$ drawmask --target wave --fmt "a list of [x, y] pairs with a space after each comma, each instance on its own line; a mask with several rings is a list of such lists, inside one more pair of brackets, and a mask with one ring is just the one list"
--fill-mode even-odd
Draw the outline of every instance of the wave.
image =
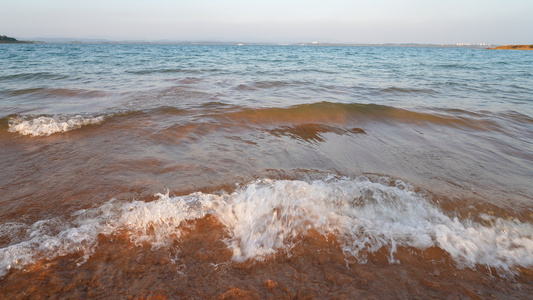
[[[285, 125], [313, 123], [346, 125], [347, 124], [362, 124], [370, 122], [389, 123], [404, 123], [422, 125], [435, 125], [459, 128], [468, 128], [485, 131], [500, 130], [500, 125], [492, 120], [492, 116], [464, 111], [436, 110], [429, 112], [421, 112], [383, 105], [371, 104], [347, 103], [320, 102], [309, 104], [304, 104], [283, 108], [278, 107], [254, 109], [250, 108], [230, 109], [224, 112], [210, 115], [218, 122], [237, 124], [242, 123], [259, 126], [280, 124]], [[532, 119], [521, 114], [521, 119], [525, 118]]]
[[387, 93], [394, 94], [398, 94], [411, 93], [415, 94], [417, 93], [422, 94], [426, 94], [430, 95], [432, 94], [436, 94], [437, 92], [431, 89], [422, 89], [410, 88], [392, 87], [388, 87], [390, 88], [381, 89], [380, 92], [384, 94], [389, 94]]
[[11, 80], [15, 81], [24, 80], [33, 80], [52, 79], [57, 80], [66, 79], [69, 77], [67, 76], [53, 73], [49, 72], [37, 72], [33, 73], [25, 73], [13, 74], [2, 76], [0, 76], [0, 81], [6, 80], [7, 81], [11, 81]]
[[43, 259], [51, 259], [73, 253], [83, 253], [81, 263], [97, 250], [99, 235], [110, 236], [126, 234], [135, 245], [148, 245], [155, 249], [179, 247], [179, 239], [192, 231], [191, 222], [210, 216], [214, 217], [228, 232], [224, 242], [232, 253], [232, 260], [236, 262], [251, 260], [262, 261], [280, 253], [291, 255], [291, 250], [311, 229], [323, 235], [336, 235], [346, 257], [352, 257], [365, 264], [368, 255], [384, 248], [390, 253], [389, 263], [401, 263], [393, 257], [399, 247], [422, 249], [438, 247], [449, 254], [460, 268], [483, 265], [511, 273], [514, 267], [533, 267], [533, 225], [483, 214], [479, 216], [481, 222], [450, 216], [421, 193], [417, 193], [413, 187], [401, 181], [382, 177], [374, 182], [363, 176], [353, 178], [329, 177], [313, 181], [261, 179], [251, 182], [231, 193], [209, 194], [198, 192], [183, 196], [170, 197], [169, 193], [155, 195], [159, 198], [153, 202], [135, 201], [123, 203], [113, 199], [95, 208], [77, 211], [67, 221], [58, 218], [39, 221], [30, 225], [19, 223], [8, 223], [0, 225], [0, 241], [8, 241], [6, 246], [0, 249], [0, 275], [4, 275], [12, 268], [22, 268]]
[[238, 91], [251, 91], [269, 89], [284, 87], [293, 86], [309, 86], [313, 84], [312, 82], [294, 81], [281, 81], [256, 81], [251, 83], [245, 84], [240, 84], [234, 88]]
[[142, 110], [118, 109], [114, 111], [95, 115], [90, 114], [84, 115], [56, 115], [52, 116], [48, 115], [37, 116], [31, 115], [10, 115], [0, 119], [0, 128], [7, 127], [9, 132], [17, 133], [34, 137], [45, 136], [49, 136], [53, 134], [66, 132], [80, 128], [84, 126], [101, 124], [105, 121], [120, 118], [132, 119], [145, 118], [151, 116], [167, 116], [186, 115], [186, 111], [173, 107], [164, 106], [144, 111]]
[[2, 92], [4, 94], [9, 97], [12, 97], [30, 95], [37, 96], [43, 98], [91, 98], [104, 97], [108, 95], [108, 93], [101, 91], [94, 90], [74, 89], [52, 88], [31, 88], [29, 89], [9, 90]]
[[34, 136], [39, 136], [68, 131], [85, 125], [100, 124], [104, 119], [113, 119], [117, 117], [134, 118], [141, 116], [154, 119], [167, 118], [178, 118], [172, 120], [173, 128], [197, 126], [208, 124], [213, 128], [253, 128], [267, 131], [275, 135], [298, 136], [302, 138], [306, 131], [315, 136], [319, 133], [332, 132], [340, 134], [349, 133], [366, 133], [364, 127], [382, 124], [395, 126], [399, 124], [409, 124], [417, 126], [432, 126], [489, 132], [501, 132], [507, 134], [522, 135], [533, 122], [532, 118], [518, 112], [493, 113], [489, 112], [473, 112], [455, 109], [437, 109], [422, 111], [416, 111], [384, 105], [370, 104], [321, 102], [309, 104], [303, 104], [287, 107], [272, 107], [252, 108], [232, 105], [219, 102], [205, 102], [207, 103], [180, 108], [172, 106], [161, 106], [144, 109], [135, 108], [131, 109], [119, 108], [99, 116], [70, 116], [42, 117], [22, 116], [9, 117], [9, 131]]
[[169, 68], [165, 69], [145, 69], [141, 70], [127, 71], [127, 73], [138, 75], [142, 75], [161, 74], [177, 73], [196, 74], [203, 74], [205, 70], [206, 71], [219, 71], [218, 69], [204, 70], [195, 70], [183, 68]]
[[21, 134], [22, 135], [29, 135], [34, 137], [39, 136], [49, 136], [55, 133], [67, 132], [87, 125], [93, 125], [102, 123], [105, 119], [105, 116], [85, 116], [78, 115], [74, 116], [43, 116], [32, 118], [16, 116], [8, 117], [8, 131]]

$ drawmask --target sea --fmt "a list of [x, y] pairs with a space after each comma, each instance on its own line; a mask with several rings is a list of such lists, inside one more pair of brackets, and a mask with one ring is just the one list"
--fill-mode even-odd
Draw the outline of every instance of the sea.
[[0, 44], [0, 299], [96, 298], [127, 299], [496, 299], [530, 299], [533, 294], [533, 52], [464, 48], [344, 46], [87, 44]]

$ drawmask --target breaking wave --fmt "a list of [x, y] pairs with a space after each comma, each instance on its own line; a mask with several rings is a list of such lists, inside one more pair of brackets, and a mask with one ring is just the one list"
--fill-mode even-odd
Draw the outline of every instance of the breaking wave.
[[186, 225], [209, 215], [215, 217], [227, 233], [225, 244], [233, 252], [232, 261], [263, 260], [280, 253], [290, 254], [292, 248], [310, 229], [325, 235], [332, 234], [336, 236], [346, 256], [354, 258], [365, 264], [367, 255], [384, 248], [390, 253], [389, 262], [400, 263], [394, 256], [399, 246], [423, 250], [429, 247], [438, 247], [447, 252], [456, 262], [459, 267], [473, 267], [481, 265], [512, 272], [513, 267], [531, 267], [533, 263], [533, 225], [527, 222], [502, 219], [487, 215], [479, 215], [482, 223], [449, 215], [408, 184], [383, 177], [374, 182], [363, 176], [352, 179], [331, 176], [321, 180], [311, 181], [263, 179], [251, 182], [232, 193], [209, 194], [198, 192], [183, 196], [171, 196], [167, 193], [155, 195], [159, 198], [153, 202], [135, 201], [125, 203], [113, 199], [96, 208], [78, 211], [67, 220], [57, 218], [39, 221], [30, 225], [19, 223], [8, 223], [0, 225], [0, 241], [7, 241], [6, 246], [0, 249], [0, 276], [5, 275], [12, 268], [21, 268], [44, 258], [49, 259], [73, 253], [82, 253], [81, 264], [96, 250], [99, 235], [110, 236], [125, 233], [135, 245], [149, 244], [153, 249], [179, 246], [179, 238], [189, 233], [193, 227]]
[[42, 116], [35, 118], [26, 119], [21, 117], [13, 117], [9, 118], [8, 123], [9, 128], [8, 131], [18, 133], [23, 135], [38, 136], [49, 136], [55, 133], [67, 132], [68, 131], [79, 128], [86, 125], [93, 125], [102, 123], [106, 118], [103, 116], [85, 116], [77, 115], [75, 116], [55, 116], [51, 117], [47, 116]]

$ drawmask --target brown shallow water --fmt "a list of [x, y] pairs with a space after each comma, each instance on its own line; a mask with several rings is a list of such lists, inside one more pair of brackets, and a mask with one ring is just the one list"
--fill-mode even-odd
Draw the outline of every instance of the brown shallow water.
[[224, 235], [224, 231], [216, 221], [209, 217], [198, 221], [192, 229], [193, 233], [180, 240], [179, 258], [174, 260], [168, 259], [172, 252], [167, 249], [152, 251], [149, 246], [134, 247], [125, 237], [100, 238], [98, 250], [84, 263], [78, 266], [75, 262], [79, 257], [72, 255], [40, 261], [23, 271], [10, 272], [0, 283], [3, 296], [10, 299], [87, 298], [135, 298], [158, 299], [188, 298], [241, 299], [276, 298], [286, 299], [325, 298], [355, 299], [360, 298], [377, 299], [381, 298], [420, 299], [436, 298], [457, 299], [528, 299], [533, 291], [533, 275], [530, 269], [519, 269], [513, 278], [499, 277], [486, 268], [472, 269], [458, 269], [450, 258], [440, 249], [432, 248], [421, 251], [410, 249], [400, 249], [397, 256], [403, 263], [390, 265], [383, 250], [374, 253], [366, 264], [347, 262], [334, 236], [323, 236], [313, 232], [302, 238], [290, 256], [278, 255], [259, 262], [231, 263], [231, 253], [220, 240]]
[[[22, 135], [12, 129], [19, 121], [5, 121], [0, 129], [0, 183], [2, 270], [0, 293], [4, 299], [45, 298], [238, 298], [335, 298], [344, 299], [371, 298], [528, 299], [533, 292], [533, 273], [529, 258], [531, 253], [532, 193], [531, 181], [533, 152], [527, 146], [529, 118], [519, 115], [509, 116], [460, 112], [414, 112], [386, 106], [321, 103], [283, 108], [250, 109], [213, 103], [186, 110], [165, 107], [104, 116], [103, 120], [46, 136]], [[240, 208], [248, 212], [257, 222], [238, 215]], [[417, 213], [428, 211], [428, 216], [418, 220]], [[245, 223], [252, 236], [238, 226]], [[169, 196], [153, 196], [168, 190]], [[525, 130], [514, 123], [526, 123]], [[319, 206], [330, 200], [331, 206]]]

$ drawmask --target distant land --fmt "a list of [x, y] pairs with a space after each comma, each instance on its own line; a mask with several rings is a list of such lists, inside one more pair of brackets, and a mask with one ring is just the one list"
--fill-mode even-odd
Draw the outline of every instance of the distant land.
[[495, 50], [533, 50], [533, 44], [531, 45], [505, 45], [492, 48], [488, 48], [488, 49]]
[[12, 37], [9, 37], [5, 35], [0, 35], [0, 43], [34, 43], [36, 42], [28, 41], [20, 41]]
[[36, 38], [31, 41], [20, 41], [15, 38], [4, 35], [0, 35], [0, 43], [24, 43], [39, 44], [43, 43], [56, 44], [150, 44], [173, 45], [237, 45], [242, 46], [246, 45], [250, 46], [257, 45], [272, 45], [295, 46], [358, 46], [381, 47], [429, 47], [452, 48], [496, 49], [517, 50], [533, 50], [533, 45], [504, 45], [500, 46], [496, 44], [474, 43], [431, 44], [415, 43], [383, 43], [379, 44], [353, 43], [341, 43], [319, 42], [315, 41], [311, 42], [287, 43], [273, 43], [226, 41], [190, 41], [168, 40], [120, 40], [94, 39], [80, 39], [72, 38], [50, 37]]
[[31, 42], [35, 43], [68, 44], [151, 44], [174, 45], [237, 45], [242, 46], [265, 45], [301, 46], [359, 46], [382, 47], [432, 47], [453, 48], [457, 47], [462, 48], [472, 48], [485, 49], [488, 47], [494, 47], [498, 46], [497, 44], [471, 43], [436, 44], [412, 43], [346, 43], [324, 42], [319, 42], [315, 41], [309, 42], [282, 43], [268, 42], [255, 42], [233, 41], [200, 41], [161, 40], [113, 40], [93, 38], [94, 39], [88, 39], [53, 37], [40, 37], [31, 39], [38, 42]]

